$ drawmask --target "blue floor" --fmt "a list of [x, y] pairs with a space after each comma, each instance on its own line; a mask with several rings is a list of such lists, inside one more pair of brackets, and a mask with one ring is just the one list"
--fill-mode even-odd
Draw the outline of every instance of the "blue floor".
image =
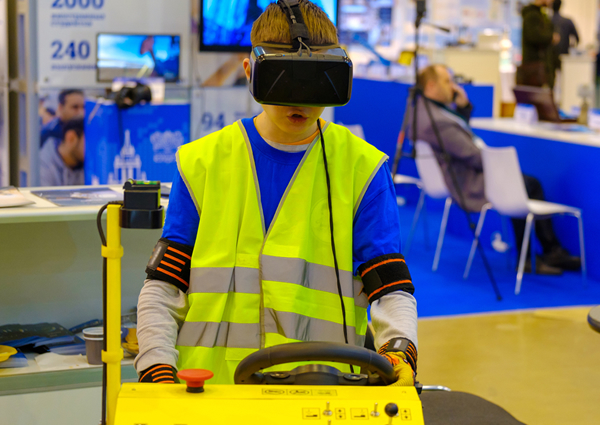
[[[429, 239], [428, 248], [425, 243], [424, 221], [420, 220], [411, 249], [406, 258], [413, 280], [420, 317], [440, 316], [551, 307], [590, 305], [600, 304], [600, 282], [589, 278], [586, 287], [582, 281], [580, 272], [566, 272], [560, 277], [525, 274], [520, 295], [515, 295], [516, 271], [517, 262], [515, 253], [501, 254], [493, 250], [488, 241], [485, 250], [503, 300], [498, 302], [480, 256], [476, 256], [468, 280], [462, 278], [472, 241], [447, 232], [438, 271], [432, 273], [432, 266], [441, 218], [441, 210], [429, 207], [427, 215]], [[407, 240], [415, 209], [414, 201], [399, 208], [402, 226], [403, 242]], [[449, 219], [466, 221], [460, 210], [453, 210]], [[588, 263], [595, 259], [588, 258]], [[508, 263], [509, 258], [511, 263], [510, 269]]]

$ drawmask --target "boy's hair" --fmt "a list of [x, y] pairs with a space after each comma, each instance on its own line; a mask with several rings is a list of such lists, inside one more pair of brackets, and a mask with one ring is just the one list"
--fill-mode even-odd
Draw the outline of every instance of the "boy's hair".
[[80, 118], [74, 118], [70, 120], [63, 124], [61, 141], [64, 141], [66, 136], [67, 132], [72, 130], [76, 133], [78, 138], [82, 137], [84, 133], [84, 129], [85, 125], [84, 122], [84, 118], [78, 117]]
[[[251, 33], [251, 41], [253, 46], [262, 43], [279, 43], [292, 44], [288, 18], [280, 6], [275, 3], [271, 3], [257, 19], [253, 25]], [[321, 8], [310, 1], [306, 0], [299, 0], [299, 6], [310, 37], [310, 45], [320, 45], [337, 44], [338, 40], [336, 27]]]

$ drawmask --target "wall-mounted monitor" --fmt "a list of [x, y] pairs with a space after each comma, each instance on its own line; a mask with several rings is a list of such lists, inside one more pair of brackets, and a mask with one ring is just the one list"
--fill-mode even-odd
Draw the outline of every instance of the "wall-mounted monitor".
[[[235, 52], [249, 52], [251, 48], [250, 35], [253, 22], [258, 18], [270, 3], [275, 3], [275, 0], [237, 0], [233, 1], [213, 0], [200, 0], [200, 16], [199, 27], [200, 51]], [[336, 26], [338, 19], [338, 0], [311, 0], [317, 5], [321, 7]]]
[[125, 34], [101, 33], [97, 35], [97, 82], [112, 82], [115, 78], [122, 77], [140, 78], [145, 77], [162, 77], [167, 82], [178, 82], [180, 78], [180, 35]]

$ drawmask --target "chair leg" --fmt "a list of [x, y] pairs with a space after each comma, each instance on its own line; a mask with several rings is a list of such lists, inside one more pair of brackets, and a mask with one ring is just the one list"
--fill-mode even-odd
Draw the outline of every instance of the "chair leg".
[[476, 230], [472, 244], [471, 249], [466, 267], [463, 276], [464, 279], [467, 279], [470, 271], [477, 247], [487, 211], [490, 210], [486, 203], [483, 207], [481, 211]]
[[532, 273], [535, 273], [537, 260], [536, 255], [536, 251], [535, 246], [536, 248], [535, 237], [536, 233], [535, 232], [535, 215], [532, 221], [530, 237], [530, 247], [531, 267]]
[[517, 295], [520, 293], [525, 264], [527, 255], [527, 249], [529, 245], [529, 241], [531, 233], [532, 224], [534, 219], [534, 215], [530, 213], [527, 217], [525, 230], [523, 240], [520, 257], [516, 282], [515, 295]]
[[584, 240], [583, 223], [581, 213], [576, 216], [578, 220], [579, 233], [580, 247], [580, 256], [581, 260], [582, 274], [583, 284], [587, 286], [587, 270], [585, 252]]
[[415, 214], [414, 214], [411, 228], [408, 239], [407, 238], [406, 248], [404, 252], [405, 257], [409, 253], [412, 243], [421, 211], [423, 207], [425, 199], [425, 192], [421, 188], [421, 191]]
[[451, 197], [446, 198], [444, 211], [438, 239], [434, 261], [432, 269], [434, 272], [437, 271], [438, 267], [443, 243], [449, 214], [452, 203], [453, 202]]

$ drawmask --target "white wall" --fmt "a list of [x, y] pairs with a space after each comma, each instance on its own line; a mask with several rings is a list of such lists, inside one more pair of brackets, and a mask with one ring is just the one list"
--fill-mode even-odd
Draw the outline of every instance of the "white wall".
[[0, 423], [15, 425], [35, 425], [39, 424], [52, 425], [67, 424], [96, 425], [100, 422], [101, 410], [101, 396], [102, 392], [100, 387], [60, 391], [4, 396], [0, 396]]
[[594, 45], [597, 43], [598, 23], [598, 16], [599, 4], [598, 0], [563, 0], [563, 4], [561, 10], [561, 14], [566, 17], [570, 18], [574, 21], [581, 39], [580, 46], [584, 48], [590, 45]]

